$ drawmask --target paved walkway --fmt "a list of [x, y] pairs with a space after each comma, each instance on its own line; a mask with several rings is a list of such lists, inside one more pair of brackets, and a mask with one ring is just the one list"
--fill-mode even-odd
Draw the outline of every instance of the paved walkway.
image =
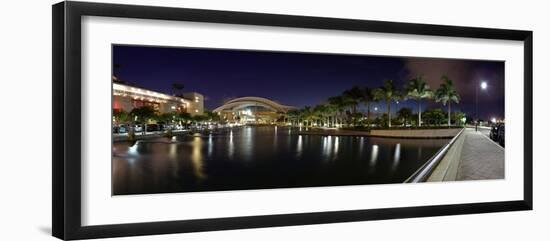
[[498, 179], [504, 179], [504, 148], [492, 141], [485, 135], [480, 132], [475, 132], [472, 128], [467, 128], [463, 134], [465, 134], [465, 138], [461, 154], [461, 158], [458, 169], [457, 180], [475, 180]]

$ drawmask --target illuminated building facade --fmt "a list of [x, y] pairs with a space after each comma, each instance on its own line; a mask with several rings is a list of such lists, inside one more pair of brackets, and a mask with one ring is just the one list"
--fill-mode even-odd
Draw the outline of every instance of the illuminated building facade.
[[112, 92], [113, 97], [112, 104], [112, 108], [115, 110], [123, 110], [129, 113], [132, 109], [147, 106], [152, 106], [158, 113], [185, 112], [189, 113], [192, 115], [200, 115], [204, 113], [204, 96], [195, 92], [184, 93], [181, 97], [169, 95], [141, 88], [114, 82]]
[[213, 110], [213, 112], [218, 114], [224, 121], [240, 123], [272, 124], [278, 121], [282, 118], [284, 118], [284, 114], [290, 110], [295, 109], [295, 107], [283, 105], [271, 100], [265, 98], [248, 96], [250, 97], [241, 97], [230, 100], [221, 106]]

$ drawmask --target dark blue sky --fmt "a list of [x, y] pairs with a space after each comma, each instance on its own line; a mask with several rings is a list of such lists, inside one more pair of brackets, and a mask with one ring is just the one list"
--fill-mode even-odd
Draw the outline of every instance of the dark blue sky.
[[[464, 111], [471, 116], [475, 115], [475, 89], [481, 79], [489, 84], [487, 90], [479, 92], [479, 118], [488, 119], [492, 117], [504, 118], [504, 62], [426, 58], [369, 56], [363, 55], [350, 55], [237, 50], [113, 45], [113, 63], [121, 66], [114, 69], [114, 74], [121, 79], [140, 87], [171, 94], [171, 83], [177, 82], [185, 85], [185, 92], [195, 91], [204, 94], [206, 108], [213, 109], [222, 104], [225, 99], [243, 96], [259, 96], [269, 98], [284, 104], [301, 107], [312, 106], [325, 101], [328, 97], [338, 95], [355, 85], [374, 87], [380, 87], [384, 79], [392, 79], [398, 88], [402, 88], [406, 81], [419, 74], [424, 75], [433, 90], [437, 88], [441, 82], [440, 77], [444, 74], [452, 79], [463, 100], [458, 104], [454, 104], [453, 109]], [[417, 108], [413, 100], [397, 103], [391, 108], [395, 110], [404, 106]], [[422, 106], [436, 107], [442, 104], [425, 101]], [[383, 103], [376, 104], [382, 111], [385, 107]]]

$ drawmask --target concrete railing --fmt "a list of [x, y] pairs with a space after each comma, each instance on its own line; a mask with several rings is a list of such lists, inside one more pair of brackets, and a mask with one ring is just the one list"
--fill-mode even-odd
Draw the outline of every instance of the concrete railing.
[[447, 129], [401, 129], [379, 130], [371, 130], [370, 135], [377, 137], [384, 137], [407, 138], [451, 138], [457, 135], [462, 129], [458, 128], [451, 128]]
[[426, 181], [450, 148], [464, 131], [465, 129], [463, 128], [455, 135], [451, 141], [439, 149], [437, 153], [432, 157], [422, 166], [414, 173], [407, 179], [406, 178], [405, 183], [413, 183], [422, 182]]

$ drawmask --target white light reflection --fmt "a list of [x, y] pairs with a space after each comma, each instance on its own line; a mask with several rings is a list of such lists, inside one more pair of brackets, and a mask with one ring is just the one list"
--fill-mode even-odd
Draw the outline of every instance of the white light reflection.
[[128, 154], [126, 159], [130, 165], [131, 166], [133, 166], [138, 159], [140, 155], [139, 154], [138, 148], [141, 142], [141, 140], [137, 140], [133, 145], [128, 148], [127, 154]]
[[296, 147], [297, 151], [297, 155], [299, 159], [300, 158], [302, 154], [302, 135], [300, 135], [298, 136], [297, 149]]
[[372, 145], [371, 155], [370, 164], [372, 166], [376, 165], [376, 163], [377, 161], [379, 148], [378, 145]]
[[327, 136], [323, 136], [322, 139], [322, 155], [325, 161], [328, 160], [329, 155], [328, 148], [328, 138]]
[[338, 154], [339, 146], [339, 137], [337, 137], [335, 138], [334, 151], [334, 158], [336, 158]]
[[213, 142], [212, 135], [210, 132], [208, 140], [208, 158], [211, 158], [212, 157], [213, 147]]
[[395, 149], [394, 155], [394, 159], [392, 165], [392, 170], [395, 170], [397, 167], [400, 161], [401, 147], [400, 143], [397, 143]]
[[229, 156], [230, 159], [233, 159], [234, 155], [234, 149], [233, 134], [233, 130], [231, 129], [229, 137], [229, 144], [228, 148]]
[[135, 142], [133, 146], [129, 147], [128, 152], [129, 155], [136, 156], [139, 154], [137, 149], [140, 142], [139, 140]]
[[241, 148], [242, 152], [241, 153], [244, 159], [248, 161], [252, 160], [252, 155], [254, 148], [254, 137], [253, 128], [247, 126], [247, 127], [241, 135]]
[[327, 138], [327, 144], [326, 149], [327, 157], [333, 156], [332, 155], [332, 137], [329, 135]]
[[273, 150], [277, 150], [278, 143], [277, 126], [275, 126], [274, 132], [273, 149]]

